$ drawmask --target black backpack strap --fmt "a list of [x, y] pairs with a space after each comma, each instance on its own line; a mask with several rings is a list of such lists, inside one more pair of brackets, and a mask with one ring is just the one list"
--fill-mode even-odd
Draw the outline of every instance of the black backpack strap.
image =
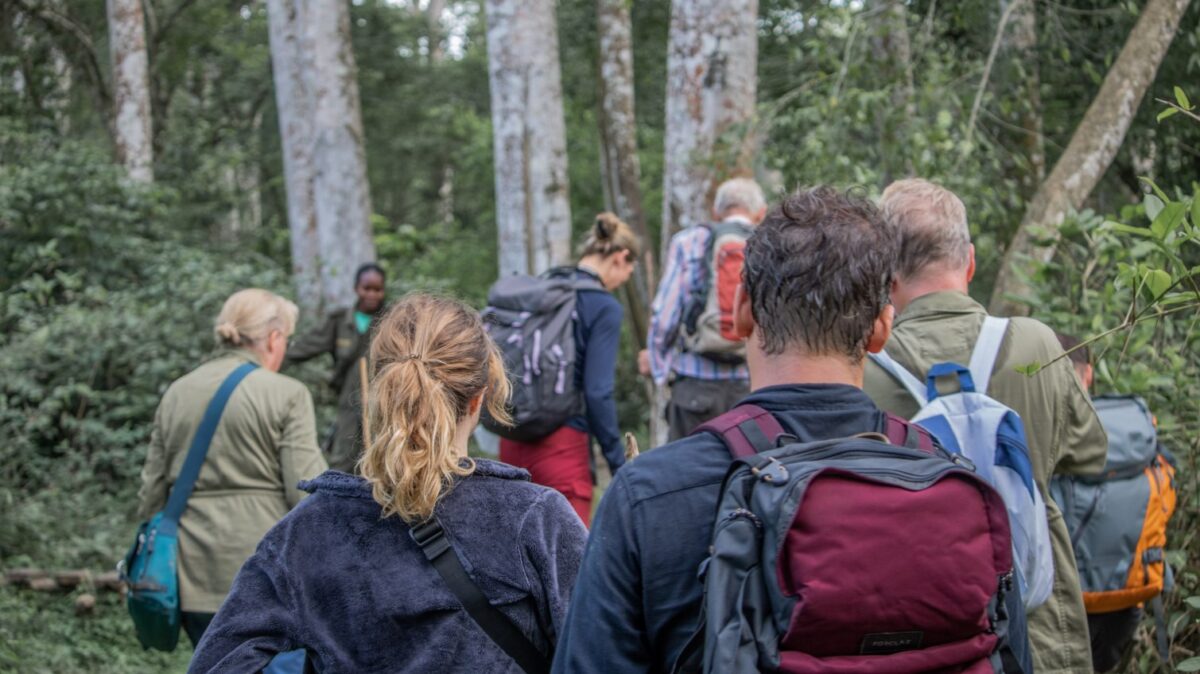
[[513, 622], [491, 604], [466, 571], [436, 518], [432, 518], [426, 522], [410, 529], [410, 534], [467, 612], [485, 633], [528, 674], [544, 674], [550, 671], [550, 662], [520, 630]]

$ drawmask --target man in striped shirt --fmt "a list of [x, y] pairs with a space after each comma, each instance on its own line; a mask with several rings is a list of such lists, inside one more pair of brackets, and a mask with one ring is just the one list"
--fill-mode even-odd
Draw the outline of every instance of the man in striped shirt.
[[[708, 244], [712, 234], [710, 228], [693, 225], [679, 232], [671, 239], [668, 256], [653, 304], [647, 349], [639, 355], [639, 369], [643, 375], [652, 376], [657, 385], [671, 384], [671, 397], [666, 413], [671, 441], [686, 436], [698, 425], [728, 410], [749, 393], [749, 374], [744, 362], [720, 362], [685, 349], [682, 323], [693, 289], [701, 287], [709, 273]], [[761, 187], [751, 179], [737, 178], [725, 182], [718, 188], [712, 211], [717, 222], [738, 222], [751, 226], [757, 225], [765, 216], [767, 207]]]

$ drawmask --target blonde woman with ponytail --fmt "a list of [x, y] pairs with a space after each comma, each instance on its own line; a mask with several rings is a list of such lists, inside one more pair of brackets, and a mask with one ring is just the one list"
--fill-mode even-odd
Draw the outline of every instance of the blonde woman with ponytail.
[[142, 473], [139, 514], [143, 520], [164, 507], [210, 400], [224, 380], [236, 369], [249, 362], [258, 365], [237, 386], [224, 409], [179, 524], [178, 572], [182, 625], [194, 645], [198, 642], [232, 585], [239, 568], [252, 553], [263, 535], [306, 495], [297, 488], [298, 481], [320, 475], [327, 467], [317, 445], [313, 401], [303, 383], [277, 373], [299, 313], [294, 303], [263, 289], [246, 289], [229, 296], [215, 321], [214, 332], [219, 351], [218, 355], [170, 385], [159, 404]]
[[641, 243], [630, 227], [613, 213], [598, 214], [580, 248], [581, 256], [577, 265], [552, 271], [578, 280], [595, 282], [593, 288], [577, 290], [574, 332], [576, 352], [575, 390], [583, 392], [583, 413], [569, 420], [554, 432], [534, 442], [522, 442], [505, 438], [500, 440], [500, 458], [504, 462], [527, 469], [535, 482], [553, 487], [565, 495], [585, 525], [590, 521], [593, 486], [590, 456], [590, 437], [596, 439], [612, 473], [616, 473], [625, 461], [624, 445], [618, 424], [614, 394], [614, 384], [623, 315], [622, 304], [611, 294], [631, 278], [641, 249]]
[[[303, 648], [317, 671], [356, 672], [521, 672], [515, 661], [483, 631], [427, 557], [417, 540], [444, 540], [441, 556], [454, 555], [474, 586], [531, 645], [541, 659], [552, 655], [582, 554], [586, 532], [563, 495], [531, 482], [526, 471], [494, 461], [468, 458], [467, 443], [483, 409], [503, 420], [509, 387], [499, 354], [474, 310], [456, 300], [415, 293], [394, 304], [378, 322], [370, 349], [371, 379], [368, 405], [371, 437], [358, 467], [360, 476], [331, 471], [301, 486], [313, 495], [269, 532], [245, 566], [192, 662], [191, 672], [259, 671], [276, 653]], [[440, 539], [427, 534], [440, 529]]]

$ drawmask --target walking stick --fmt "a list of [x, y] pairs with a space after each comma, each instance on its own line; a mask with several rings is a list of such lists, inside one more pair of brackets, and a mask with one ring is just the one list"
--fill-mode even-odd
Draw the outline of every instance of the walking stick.
[[367, 403], [368, 397], [368, 374], [366, 358], [362, 356], [359, 360], [359, 369], [361, 392], [360, 406], [362, 417], [362, 428], [364, 447], [369, 447], [371, 443], [371, 438], [368, 407]]

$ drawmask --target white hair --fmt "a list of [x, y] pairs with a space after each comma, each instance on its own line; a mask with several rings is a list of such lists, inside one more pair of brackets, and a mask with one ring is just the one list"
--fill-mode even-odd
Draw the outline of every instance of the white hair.
[[915, 278], [931, 267], [937, 266], [947, 269], [963, 269], [969, 264], [971, 240], [964, 204], [955, 194], [941, 186], [923, 179], [913, 178], [893, 182], [883, 191], [880, 206], [886, 221], [901, 234], [901, 249], [897, 272], [901, 278]]
[[723, 216], [733, 209], [740, 208], [752, 214], [756, 214], [765, 209], [766, 203], [762, 188], [754, 180], [747, 178], [735, 178], [726, 181], [719, 186], [714, 201], [713, 211], [719, 216]]

